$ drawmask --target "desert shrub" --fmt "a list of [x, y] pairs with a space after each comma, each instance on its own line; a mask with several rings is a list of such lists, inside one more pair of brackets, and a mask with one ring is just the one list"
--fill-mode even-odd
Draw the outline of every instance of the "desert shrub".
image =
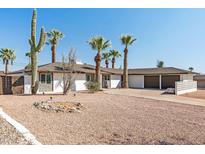
[[86, 84], [85, 84], [87, 89], [91, 92], [93, 93], [100, 90], [100, 84], [98, 82], [94, 82], [88, 81], [90, 82], [86, 82]]

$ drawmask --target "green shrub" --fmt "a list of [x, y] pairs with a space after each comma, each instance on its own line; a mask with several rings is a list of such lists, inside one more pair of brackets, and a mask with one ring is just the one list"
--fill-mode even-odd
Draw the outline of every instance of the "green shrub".
[[91, 92], [93, 93], [100, 90], [100, 84], [97, 82], [93, 82], [89, 81], [91, 82], [86, 82], [86, 84], [85, 84], [87, 89]]

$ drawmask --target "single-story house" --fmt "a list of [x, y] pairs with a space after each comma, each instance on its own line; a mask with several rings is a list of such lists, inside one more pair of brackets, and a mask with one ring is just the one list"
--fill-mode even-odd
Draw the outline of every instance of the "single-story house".
[[[129, 87], [132, 88], [153, 88], [160, 89], [173, 88], [181, 90], [185, 90], [185, 92], [189, 92], [192, 90], [186, 90], [187, 88], [191, 88], [196, 90], [195, 86], [195, 82], [193, 81], [193, 77], [196, 73], [185, 70], [172, 67], [166, 67], [162, 68], [152, 68], [128, 69]], [[63, 93], [63, 74], [64, 72], [62, 68], [62, 63], [57, 62], [55, 63], [51, 63], [39, 66], [38, 69], [39, 86], [38, 93]], [[74, 66], [74, 80], [71, 89], [73, 91], [87, 90], [86, 89], [85, 83], [89, 81], [93, 81], [95, 72], [95, 66], [87, 64], [77, 63]], [[101, 67], [101, 88], [121, 88], [122, 83], [123, 79], [123, 70], [119, 69], [105, 68]], [[11, 73], [16, 74], [24, 77], [23, 88], [24, 94], [31, 94], [31, 70], [24, 70], [26, 69], [17, 71]]]
[[[58, 62], [54, 63], [52, 63], [39, 66], [38, 69], [39, 86], [38, 93], [62, 93], [63, 91], [63, 74], [64, 72], [62, 68], [62, 63]], [[86, 90], [86, 86], [85, 83], [89, 81], [94, 81], [95, 67], [96, 66], [85, 64], [75, 64], [74, 67], [74, 74], [73, 72], [74, 79], [73, 84], [71, 88], [72, 91], [75, 91]], [[101, 66], [101, 87], [104, 88], [120, 88], [121, 86], [121, 81], [122, 71], [121, 69], [103, 68]], [[24, 94], [30, 94], [31, 92], [31, 70], [20, 70], [13, 73], [19, 73], [21, 72], [24, 77]]]

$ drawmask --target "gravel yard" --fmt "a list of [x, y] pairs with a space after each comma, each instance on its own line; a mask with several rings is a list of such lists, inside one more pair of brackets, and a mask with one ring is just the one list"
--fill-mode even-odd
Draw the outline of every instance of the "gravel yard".
[[57, 101], [62, 101], [81, 102], [86, 109], [79, 113], [58, 113], [42, 111], [34, 107], [33, 104], [36, 101], [48, 100], [50, 96], [44, 96], [40, 95], [36, 96], [0, 96], [0, 102], [5, 112], [29, 129], [34, 136], [43, 144], [205, 144], [205, 107], [196, 106], [162, 101], [129, 96], [111, 95], [100, 92], [95, 94], [77, 93], [75, 97], [72, 92], [68, 96], [60, 95], [53, 95], [53, 99]]
[[1, 118], [0, 119], [0, 143], [1, 145], [5, 145], [12, 144], [12, 145], [17, 144], [29, 144], [23, 137], [23, 136], [16, 131], [16, 129], [11, 126], [11, 125]]

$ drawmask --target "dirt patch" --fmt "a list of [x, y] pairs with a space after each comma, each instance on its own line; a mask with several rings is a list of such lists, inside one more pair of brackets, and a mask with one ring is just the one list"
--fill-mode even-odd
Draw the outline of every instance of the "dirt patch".
[[180, 96], [183, 96], [192, 98], [205, 99], [205, 89], [203, 90], [198, 90], [195, 92], [187, 93]]

